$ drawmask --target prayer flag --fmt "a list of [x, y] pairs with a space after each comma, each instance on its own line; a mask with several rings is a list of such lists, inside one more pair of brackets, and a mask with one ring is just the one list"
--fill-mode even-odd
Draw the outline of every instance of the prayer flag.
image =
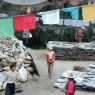
[[89, 20], [87, 21], [94, 20], [95, 20], [95, 4], [91, 4], [89, 5], [83, 6], [82, 9], [83, 20]]
[[35, 15], [33, 14], [29, 14], [27, 15], [19, 15], [14, 17], [14, 27], [15, 31], [24, 30], [31, 30], [36, 28], [36, 26]]
[[13, 18], [9, 18], [5, 19], [0, 19], [0, 37], [7, 37], [14, 36], [14, 31], [13, 22]]

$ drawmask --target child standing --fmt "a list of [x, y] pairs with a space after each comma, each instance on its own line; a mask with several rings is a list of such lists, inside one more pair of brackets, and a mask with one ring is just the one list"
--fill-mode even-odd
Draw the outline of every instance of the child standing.
[[48, 72], [50, 79], [52, 76], [52, 72], [55, 59], [55, 54], [53, 50], [52, 46], [49, 46], [47, 51], [46, 52], [46, 60], [48, 68]]
[[14, 95], [15, 91], [15, 83], [16, 83], [18, 78], [18, 74], [16, 70], [16, 63], [14, 63], [10, 65], [10, 71], [7, 72], [5, 78], [6, 86], [5, 95]]

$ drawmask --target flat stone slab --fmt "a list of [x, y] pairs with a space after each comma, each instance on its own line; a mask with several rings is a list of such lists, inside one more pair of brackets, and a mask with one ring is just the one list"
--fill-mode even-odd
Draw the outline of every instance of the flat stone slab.
[[2, 53], [0, 53], [0, 59], [7, 58], [8, 56]]

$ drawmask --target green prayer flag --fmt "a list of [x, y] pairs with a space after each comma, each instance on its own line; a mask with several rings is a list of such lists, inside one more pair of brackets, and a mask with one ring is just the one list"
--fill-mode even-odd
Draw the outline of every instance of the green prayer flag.
[[4, 19], [0, 19], [0, 37], [7, 37], [14, 36], [14, 31], [13, 22], [13, 18], [8, 18]]

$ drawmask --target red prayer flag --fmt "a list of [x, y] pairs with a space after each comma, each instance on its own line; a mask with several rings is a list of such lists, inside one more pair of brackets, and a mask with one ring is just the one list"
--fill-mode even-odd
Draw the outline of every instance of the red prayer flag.
[[26, 15], [19, 15], [14, 17], [14, 27], [15, 31], [24, 30], [31, 30], [36, 28], [35, 14], [28, 14]]

